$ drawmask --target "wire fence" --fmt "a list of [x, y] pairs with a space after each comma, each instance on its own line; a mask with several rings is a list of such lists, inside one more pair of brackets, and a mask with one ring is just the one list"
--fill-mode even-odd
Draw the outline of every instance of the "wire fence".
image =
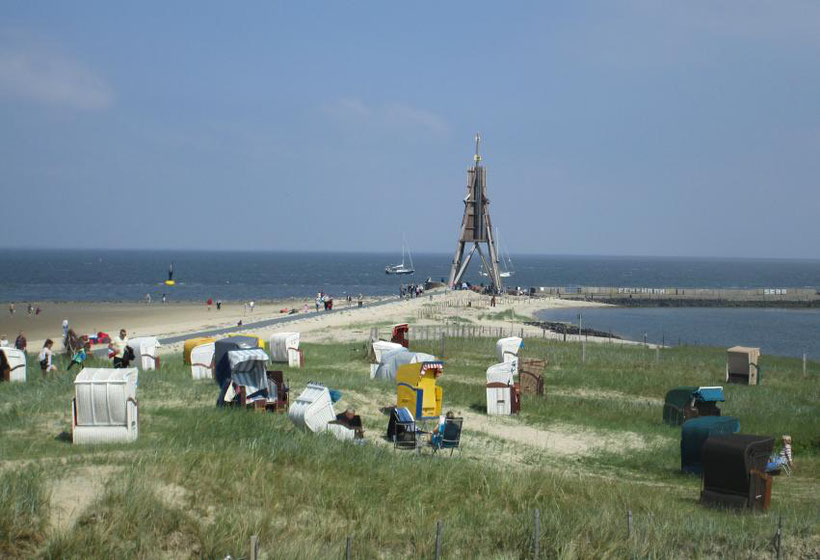
[[[552, 556], [542, 548], [541, 510], [537, 508], [532, 511], [532, 524], [529, 530], [529, 535], [523, 539], [519, 550], [509, 550], [506, 552], [515, 552], [522, 558], [536, 560]], [[624, 513], [623, 536], [636, 553], [640, 543], [640, 526], [631, 509], [627, 509]], [[445, 525], [443, 520], [437, 518], [434, 528], [431, 532], [430, 537], [433, 542], [433, 558], [437, 560], [446, 557]], [[769, 553], [767, 557], [781, 560], [783, 556], [783, 542], [785, 535], [782, 516], [778, 516], [769, 545]], [[345, 560], [365, 557], [357, 552], [353, 535], [347, 535], [344, 543], [343, 554], [339, 556]], [[248, 560], [260, 560], [262, 557], [260, 553], [260, 543], [258, 535], [252, 535], [250, 539], [250, 550]], [[239, 560], [246, 557], [241, 556], [236, 559], [229, 555], [223, 560]], [[649, 523], [653, 516], [649, 513]], [[464, 552], [456, 551], [459, 556]]]

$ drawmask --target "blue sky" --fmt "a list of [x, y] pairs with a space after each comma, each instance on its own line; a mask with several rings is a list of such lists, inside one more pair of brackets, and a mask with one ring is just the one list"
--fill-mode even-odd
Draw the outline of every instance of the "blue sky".
[[400, 250], [403, 234], [414, 251], [453, 251], [461, 217], [466, 168], [471, 164], [473, 133], [481, 131], [493, 220], [512, 253], [799, 257], [818, 258], [820, 226], [820, 4], [813, 2], [716, 1], [345, 3], [213, 3], [7, 2], [0, 4], [0, 186], [5, 204], [0, 227], [0, 247], [54, 247], [342, 250]]

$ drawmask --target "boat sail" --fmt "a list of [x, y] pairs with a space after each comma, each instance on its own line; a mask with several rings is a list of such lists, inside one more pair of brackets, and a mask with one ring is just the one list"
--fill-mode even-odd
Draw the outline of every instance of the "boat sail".
[[[508, 247], [506, 253], [501, 255], [501, 260], [500, 264], [502, 269], [499, 275], [502, 278], [509, 278], [514, 274], [514, 270]], [[500, 232], [496, 229], [496, 240], [498, 244], [499, 250], [501, 250]], [[483, 276], [489, 276], [488, 272], [485, 269], [479, 272]]]
[[[403, 241], [402, 248], [402, 260], [401, 264], [395, 265], [387, 265], [385, 268], [385, 274], [392, 274], [401, 275], [412, 274], [415, 272], [411, 254], [406, 242], [407, 241]], [[409, 265], [405, 263], [405, 253], [409, 261]]]

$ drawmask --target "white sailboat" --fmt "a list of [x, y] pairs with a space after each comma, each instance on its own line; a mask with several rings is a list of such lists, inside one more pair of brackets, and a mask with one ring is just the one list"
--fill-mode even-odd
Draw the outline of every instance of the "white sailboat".
[[[511, 257], [507, 248], [506, 255], [502, 253], [500, 263], [501, 271], [498, 275], [502, 278], [510, 278], [515, 272], [513, 267]], [[501, 248], [500, 234], [497, 229], [496, 231], [496, 240], [500, 252]], [[482, 269], [479, 273], [483, 276], [489, 276], [488, 271]]]
[[[401, 275], [412, 274], [415, 272], [411, 254], [406, 242], [407, 241], [403, 241], [402, 248], [402, 260], [401, 264], [395, 265], [387, 265], [385, 268], [385, 274], [391, 274]], [[405, 253], [408, 261], [409, 265], [405, 263]]]

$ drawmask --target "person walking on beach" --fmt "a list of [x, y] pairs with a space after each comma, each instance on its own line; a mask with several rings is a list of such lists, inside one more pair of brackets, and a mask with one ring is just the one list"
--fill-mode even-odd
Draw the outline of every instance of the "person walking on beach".
[[162, 296], [162, 302], [164, 305], [167, 301], [167, 298], [165, 293], [163, 293]]
[[10, 302], [9, 305], [9, 310], [10, 316], [14, 316], [15, 312], [15, 304], [12, 302]]
[[255, 305], [255, 301], [251, 300], [248, 305], [249, 305], [249, 310], [251, 314], [253, 313]]
[[316, 296], [315, 301], [315, 308], [317, 313], [318, 313], [320, 306], [322, 302], [322, 295], [320, 291]]
[[68, 319], [63, 319], [62, 323], [63, 339], [65, 340], [67, 336], [69, 328], [69, 323]]
[[125, 329], [121, 329], [118, 336], [111, 339], [108, 346], [111, 353], [111, 357], [113, 358], [113, 368], [119, 368], [123, 367], [123, 358], [128, 342], [127, 334]]
[[41, 368], [42, 376], [45, 379], [47, 373], [51, 371], [55, 371], [58, 369], [53, 364], [53, 354], [52, 347], [54, 342], [50, 339], [46, 339], [42, 349], [38, 357], [39, 364]]
[[360, 309], [363, 305], [363, 295], [360, 293], [358, 296], [358, 306]]
[[216, 302], [216, 310], [219, 311], [221, 310], [222, 303], [221, 299], [217, 299]]
[[144, 299], [145, 303], [148, 305], [152, 304], [151, 303], [151, 297], [150, 293], [146, 293]]
[[26, 351], [27, 343], [26, 337], [24, 335], [23, 331], [21, 331], [15, 341], [15, 348], [24, 352]]
[[33, 305], [30, 303], [28, 303], [27, 306], [27, 313], [29, 317], [32, 315], [33, 311]]
[[207, 307], [207, 311], [210, 311], [213, 304], [213, 299], [209, 297], [206, 302]]

